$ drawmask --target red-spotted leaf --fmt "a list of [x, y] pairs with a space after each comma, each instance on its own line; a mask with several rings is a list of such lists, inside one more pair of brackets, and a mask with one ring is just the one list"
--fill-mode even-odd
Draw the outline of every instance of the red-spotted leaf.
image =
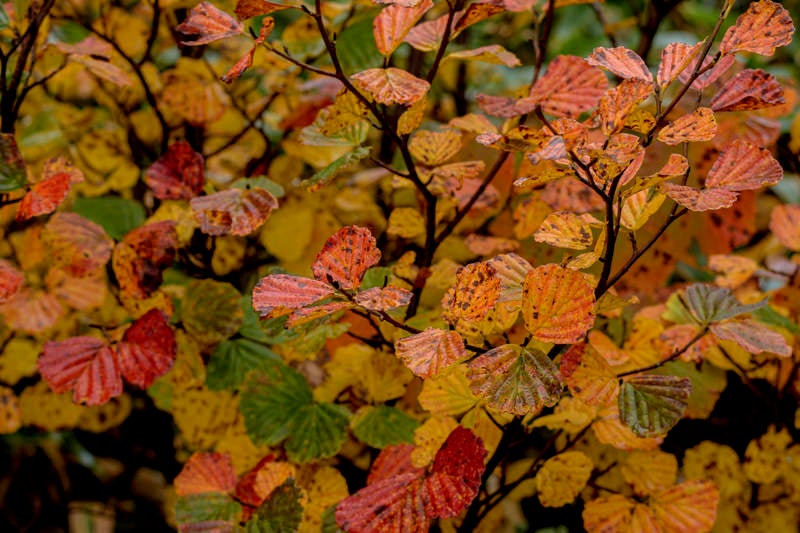
[[204, 159], [202, 155], [194, 151], [186, 141], [179, 141], [170, 145], [166, 153], [162, 156], [147, 169], [145, 176], [146, 183], [152, 190], [155, 197], [163, 200], [170, 199], [190, 199], [201, 193], [203, 189], [204, 179]]
[[233, 491], [236, 485], [236, 475], [230, 455], [213, 452], [196, 452], [187, 461], [174, 481], [175, 489], [178, 496], [207, 493], [211, 492], [226, 493]]
[[595, 318], [594, 308], [595, 298], [593, 288], [582, 273], [561, 267], [553, 263], [532, 269], [526, 276], [523, 287], [522, 312], [526, 328], [534, 338], [545, 342], [562, 343], [574, 343], [581, 339], [592, 326]]
[[751, 319], [742, 319], [740, 320], [731, 320], [709, 325], [712, 333], [720, 340], [729, 340], [739, 345], [751, 353], [756, 354], [764, 352], [769, 352], [784, 357], [791, 357], [792, 349], [783, 336], [764, 325]]
[[396, 3], [384, 8], [375, 18], [373, 22], [373, 31], [378, 51], [387, 58], [401, 44], [411, 29], [433, 5], [432, 0], [425, 0], [413, 7], [405, 7]]
[[369, 229], [358, 226], [347, 226], [340, 229], [329, 238], [318, 254], [312, 266], [312, 272], [317, 280], [336, 284], [343, 289], [354, 289], [358, 287], [365, 272], [380, 261], [381, 253], [376, 246], [376, 241]]
[[24, 277], [22, 273], [11, 265], [7, 260], [0, 259], [0, 303], [3, 303], [16, 294], [22, 286], [24, 281]]
[[174, 221], [161, 221], [148, 224], [130, 231], [114, 249], [112, 257], [112, 266], [123, 296], [139, 299], [147, 298], [161, 285], [163, 270], [172, 265], [177, 251], [178, 239]]
[[770, 0], [759, 0], [749, 4], [747, 11], [738, 18], [735, 24], [726, 31], [719, 48], [721, 53], [728, 54], [745, 51], [767, 56], [773, 55], [777, 47], [788, 45], [791, 41], [794, 30], [792, 19], [788, 11], [778, 3]]
[[741, 140], [735, 140], [724, 147], [709, 171], [706, 181], [706, 187], [720, 187], [734, 191], [753, 190], [778, 183], [783, 177], [783, 170], [779, 162], [773, 157], [769, 151]]
[[125, 333], [122, 340], [117, 346], [117, 351], [120, 369], [126, 381], [141, 388], [148, 388], [155, 379], [168, 371], [172, 366], [176, 356], [177, 346], [174, 332], [169, 325], [167, 317], [161, 310], [153, 308], [132, 323]]
[[367, 92], [378, 102], [387, 105], [398, 104], [409, 106], [423, 98], [430, 88], [430, 84], [426, 81], [416, 77], [404, 70], [391, 67], [386, 69], [378, 68], [368, 69], [353, 75], [352, 78], [360, 88]]
[[249, 189], [232, 188], [205, 196], [192, 198], [190, 204], [196, 220], [200, 223], [201, 232], [211, 235], [248, 235], [263, 225], [269, 216], [272, 210], [278, 207], [278, 201], [268, 190], [257, 187]]
[[521, 415], [534, 415], [541, 411], [544, 406], [551, 407], [558, 402], [563, 387], [558, 368], [545, 354], [535, 351], [529, 351], [520, 346], [507, 344], [490, 350], [469, 363], [467, 374], [472, 392], [478, 397], [486, 399], [489, 406], [497, 411]]
[[234, 10], [235, 13], [240, 20], [244, 20], [250, 18], [263, 15], [267, 15], [274, 12], [292, 8], [296, 6], [275, 3], [265, 0], [238, 0], [237, 4]]
[[735, 111], [754, 110], [774, 107], [785, 103], [784, 92], [783, 88], [774, 76], [760, 69], [745, 69], [727, 82], [716, 94], [709, 104], [711, 109], [718, 112], [729, 111]]
[[604, 94], [608, 86], [608, 80], [602, 71], [598, 68], [588, 64], [584, 59], [576, 56], [560, 55], [553, 59], [544, 75], [540, 77], [531, 89], [530, 96], [536, 100], [545, 112], [553, 115], [576, 118], [583, 112], [593, 109], [598, 103]]
[[399, 340], [395, 344], [396, 354], [411, 371], [418, 376], [425, 378], [435, 375], [445, 368], [458, 361], [465, 359], [467, 355], [463, 340], [456, 331], [446, 331], [429, 327], [425, 331]]
[[377, 286], [358, 293], [354, 299], [357, 304], [371, 311], [384, 311], [408, 305], [412, 296], [412, 292], [402, 288], [391, 286], [381, 288]]
[[680, 205], [692, 211], [701, 211], [716, 210], [729, 207], [735, 203], [739, 196], [737, 192], [722, 188], [697, 189], [689, 186], [684, 186], [672, 183], [661, 183], [660, 190], [670, 198]]
[[82, 336], [69, 338], [63, 341], [49, 341], [43, 347], [37, 366], [43, 378], [55, 393], [73, 391], [73, 400], [77, 403], [85, 403], [89, 405], [100, 405], [106, 403], [109, 399], [122, 393], [123, 384], [119, 366], [115, 353], [106, 342], [93, 337]]
[[60, 212], [53, 215], [47, 223], [43, 235], [43, 239], [50, 247], [51, 254], [50, 259], [52, 264], [77, 277], [86, 276], [103, 268], [110, 258], [114, 244], [112, 240], [101, 226], [75, 213]]
[[188, 36], [197, 36], [191, 41], [181, 41], [181, 45], [198, 46], [243, 33], [245, 27], [233, 17], [217, 8], [209, 2], [203, 1], [191, 10], [186, 20], [177, 26], [176, 30]]
[[701, 107], [691, 113], [683, 116], [670, 123], [659, 131], [657, 139], [662, 142], [669, 145], [675, 145], [685, 142], [692, 142], [705, 141], [713, 139], [717, 131], [717, 123], [713, 112], [710, 108]]
[[594, 49], [592, 53], [586, 60], [589, 64], [608, 70], [623, 79], [639, 79], [648, 82], [652, 82], [652, 75], [647, 66], [640, 56], [634, 51], [624, 47], [609, 48], [599, 47]]
[[284, 308], [293, 309], [300, 309], [334, 293], [335, 289], [324, 282], [298, 276], [283, 274], [272, 274], [261, 279], [253, 289], [252, 305], [255, 311], [262, 317], [266, 317], [276, 309]]
[[691, 391], [691, 382], [689, 378], [663, 375], [641, 374], [627, 379], [621, 388], [618, 401], [620, 418], [638, 437], [653, 437], [662, 436], [678, 422], [686, 409]]
[[430, 518], [446, 518], [458, 516], [471, 502], [477, 494], [485, 467], [484, 462], [486, 451], [480, 438], [468, 429], [458, 426], [451, 433], [437, 453], [430, 473], [424, 480], [427, 498], [426, 513]]

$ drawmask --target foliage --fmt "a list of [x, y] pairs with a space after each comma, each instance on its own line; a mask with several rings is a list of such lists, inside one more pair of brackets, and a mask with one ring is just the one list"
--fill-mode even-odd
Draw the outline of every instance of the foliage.
[[[649, 2], [559, 0], [213, 1], [150, 0], [71, 2], [17, 0], [0, 5], [0, 394], [2, 446], [13, 465], [0, 494], [10, 514], [2, 529], [62, 527], [77, 520], [150, 528], [156, 520], [182, 531], [472, 531], [556, 528], [608, 532], [797, 531], [800, 496], [800, 291], [800, 136], [791, 2]], [[27, 506], [29, 457], [48, 472], [46, 500]], [[79, 489], [88, 477], [96, 488], [125, 486], [122, 497]]]

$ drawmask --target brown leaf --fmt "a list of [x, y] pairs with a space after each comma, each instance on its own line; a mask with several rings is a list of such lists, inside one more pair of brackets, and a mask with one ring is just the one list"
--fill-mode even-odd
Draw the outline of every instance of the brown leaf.
[[692, 113], [683, 116], [670, 123], [659, 131], [657, 139], [662, 142], [669, 145], [675, 145], [685, 142], [694, 142], [711, 140], [716, 135], [717, 129], [717, 123], [713, 111], [705, 107], [700, 107]]
[[713, 111], [737, 111], [763, 109], [785, 104], [783, 88], [772, 75], [760, 69], [745, 69], [726, 83], [714, 97], [709, 105]]
[[730, 54], [745, 51], [767, 56], [773, 55], [776, 47], [785, 46], [791, 42], [794, 31], [794, 26], [789, 12], [778, 3], [770, 0], [760, 0], [749, 4], [747, 11], [738, 18], [735, 24], [727, 30], [719, 46], [720, 52], [724, 54]]
[[181, 45], [198, 46], [243, 33], [245, 28], [241, 23], [228, 14], [222, 11], [207, 1], [203, 1], [191, 10], [187, 19], [176, 27], [177, 31], [189, 36], [198, 36], [192, 41], [181, 41]]
[[609, 48], [599, 47], [594, 49], [591, 55], [587, 59], [587, 63], [603, 68], [624, 79], [638, 79], [647, 82], [652, 82], [652, 75], [647, 66], [640, 56], [634, 51], [624, 47]]

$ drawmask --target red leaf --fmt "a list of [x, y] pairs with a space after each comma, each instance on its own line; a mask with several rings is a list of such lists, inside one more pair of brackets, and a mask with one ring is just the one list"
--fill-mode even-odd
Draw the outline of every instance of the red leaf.
[[594, 49], [592, 53], [587, 60], [589, 64], [606, 69], [618, 76], [624, 79], [638, 79], [648, 82], [652, 82], [652, 75], [647, 66], [640, 56], [632, 50], [623, 47], [609, 48], [599, 47]]
[[371, 532], [394, 533], [427, 533], [431, 521], [426, 515], [424, 496], [425, 488], [419, 474], [410, 472], [380, 480], [362, 489], [340, 502], [336, 509], [336, 520], [338, 525], [349, 533], [367, 533]]
[[368, 486], [391, 477], [411, 473], [421, 477], [424, 469], [413, 466], [411, 462], [411, 455], [416, 446], [409, 444], [389, 445], [381, 451], [371, 466], [367, 481]]
[[[731, 68], [735, 63], [735, 56], [723, 56], [713, 67], [699, 75], [690, 87], [700, 92], [712, 84]], [[699, 58], [699, 54], [696, 54], [689, 62], [685, 69], [678, 74], [679, 81], [683, 83], [687, 83], [694, 70]], [[701, 70], [707, 68], [714, 60], [712, 56], [707, 56], [703, 61]], [[702, 44], [698, 42], [698, 46]]]
[[339, 230], [329, 238], [318, 254], [312, 268], [314, 276], [317, 280], [335, 283], [342, 289], [354, 289], [358, 287], [366, 270], [378, 263], [382, 254], [377, 247], [375, 239], [367, 228], [356, 226], [346, 226]]
[[112, 349], [107, 343], [96, 338], [83, 336], [70, 338], [63, 341], [49, 341], [43, 347], [37, 366], [43, 378], [55, 393], [62, 393], [73, 389], [73, 400], [77, 403], [84, 402], [89, 405], [100, 405], [106, 403], [109, 399], [122, 393], [123, 385], [118, 362]]
[[25, 195], [20, 203], [16, 217], [16, 221], [24, 221], [36, 216], [53, 212], [66, 198], [71, 184], [84, 181], [82, 172], [66, 160], [62, 158], [52, 158], [45, 163], [42, 180], [35, 184], [31, 188]]
[[230, 15], [220, 10], [208, 2], [203, 1], [191, 10], [187, 19], [176, 27], [177, 31], [189, 36], [195, 36], [199, 38], [189, 41], [181, 41], [182, 45], [193, 46], [202, 45], [245, 32], [244, 26]]
[[162, 200], [171, 199], [190, 199], [201, 193], [203, 189], [204, 179], [204, 160], [202, 155], [194, 151], [186, 141], [179, 141], [170, 145], [166, 153], [162, 156], [147, 169], [145, 176], [146, 183], [153, 191], [155, 197]]
[[51, 248], [51, 261], [53, 265], [62, 268], [71, 275], [78, 277], [86, 276], [103, 268], [110, 258], [113, 247], [113, 241], [99, 225], [74, 213], [67, 213], [61, 212], [52, 216], [45, 227], [44, 238]]
[[213, 492], [228, 493], [235, 489], [236, 483], [236, 476], [230, 455], [213, 452], [196, 452], [187, 461], [174, 481], [175, 490], [178, 496], [183, 496]]
[[429, 83], [401, 69], [391, 67], [386, 69], [378, 68], [368, 69], [351, 76], [358, 86], [367, 92], [378, 102], [386, 105], [399, 104], [406, 106], [411, 105], [425, 96], [430, 87]]
[[274, 12], [282, 10], [294, 8], [295, 6], [274, 3], [266, 0], [238, 0], [237, 4], [234, 10], [235, 13], [240, 20], [244, 20], [250, 18], [263, 15], [267, 15]]
[[300, 309], [334, 293], [335, 289], [326, 283], [307, 278], [285, 274], [272, 274], [261, 279], [253, 290], [252, 304], [255, 311], [262, 317], [268, 317], [273, 310], [280, 308]]
[[211, 235], [248, 235], [265, 223], [272, 210], [278, 207], [278, 202], [270, 192], [264, 189], [255, 187], [249, 190], [234, 188], [218, 192], [205, 196], [192, 198], [190, 202], [196, 220], [200, 223], [202, 232]]
[[121, 372], [126, 381], [141, 388], [148, 388], [156, 378], [166, 373], [172, 366], [176, 356], [177, 346], [174, 332], [168, 323], [167, 317], [161, 310], [153, 308], [136, 320], [132, 324], [126, 331], [121, 342], [117, 345], [117, 350]]
[[274, 454], [269, 454], [261, 459], [253, 468], [240, 478], [235, 487], [235, 494], [237, 499], [250, 506], [256, 507], [264, 501], [265, 497], [259, 493], [257, 489], [258, 481], [258, 472], [266, 465], [274, 462], [275, 458]]
[[530, 96], [537, 101], [545, 112], [558, 116], [575, 118], [583, 112], [590, 110], [596, 106], [608, 87], [608, 80], [602, 71], [596, 67], [590, 65], [582, 58], [576, 56], [562, 55], [553, 59], [544, 75], [540, 77], [530, 91]]
[[496, 116], [502, 118], [511, 118], [525, 114], [534, 110], [538, 104], [538, 100], [531, 97], [527, 97], [518, 99], [487, 95], [483, 94], [478, 94], [476, 98], [476, 102], [480, 109], [489, 115]]
[[425, 513], [431, 518], [445, 518], [454, 517], [461, 513], [476, 496], [481, 483], [481, 477], [485, 468], [484, 463], [486, 451], [480, 438], [469, 430], [458, 425], [451, 433], [436, 455], [431, 473], [424, 481], [428, 502]]
[[22, 273], [15, 268], [6, 260], [0, 259], [0, 303], [3, 303], [16, 294], [23, 284], [24, 280]]
[[788, 45], [791, 41], [794, 30], [792, 19], [788, 11], [778, 3], [770, 0], [759, 0], [750, 4], [746, 12], [739, 17], [735, 24], [726, 31], [719, 48], [721, 53], [725, 54], [746, 51], [766, 56], [773, 55], [776, 47]]
[[709, 171], [705, 184], [708, 187], [721, 187], [734, 191], [753, 190], [778, 183], [783, 177], [783, 170], [779, 162], [773, 157], [769, 151], [741, 140], [735, 140], [724, 147]]
[[783, 86], [772, 75], [760, 69], [745, 69], [732, 78], [719, 90], [710, 103], [711, 109], [715, 111], [737, 111], [762, 109], [777, 106], [785, 103]]
[[161, 284], [163, 270], [169, 267], [173, 263], [178, 243], [178, 239], [174, 221], [162, 221], [147, 224], [126, 234], [122, 241], [115, 247], [112, 258], [112, 266], [123, 295], [131, 298], [142, 299], [149, 297]]
[[220, 77], [222, 82], [229, 83], [237, 79], [252, 65], [257, 47], [264, 42], [271, 33], [275, 25], [275, 19], [266, 16], [262, 21], [260, 33], [253, 46], [227, 73]]

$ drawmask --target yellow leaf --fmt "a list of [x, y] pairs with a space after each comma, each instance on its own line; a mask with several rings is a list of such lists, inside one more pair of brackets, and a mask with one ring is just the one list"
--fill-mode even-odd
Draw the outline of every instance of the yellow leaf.
[[663, 203], [666, 197], [661, 193], [657, 193], [650, 198], [650, 193], [646, 189], [630, 196], [624, 201], [620, 220], [621, 224], [626, 228], [632, 231], [636, 231], [642, 228], [646, 223], [659, 209]]
[[175, 230], [178, 237], [179, 246], [184, 246], [188, 245], [195, 230], [198, 226], [191, 208], [187, 202], [183, 201], [168, 200], [161, 202], [160, 206], [152, 216], [148, 218], [147, 223], [157, 222], [167, 220], [175, 221]]
[[756, 483], [764, 484], [774, 482], [783, 474], [786, 468], [786, 449], [792, 442], [792, 438], [785, 428], [777, 432], [774, 426], [770, 426], [767, 432], [759, 438], [750, 442], [745, 452], [744, 470], [747, 478]]
[[591, 247], [594, 240], [589, 223], [581, 216], [568, 211], [559, 211], [548, 214], [534, 234], [534, 240], [561, 248], [581, 250]]
[[132, 402], [129, 394], [123, 394], [112, 399], [103, 405], [89, 406], [84, 407], [77, 425], [81, 429], [96, 433], [102, 433], [121, 424], [128, 416], [132, 409]]
[[23, 390], [19, 398], [19, 403], [23, 425], [34, 425], [48, 431], [54, 431], [59, 429], [74, 428], [77, 424], [84, 408], [73, 403], [70, 393], [62, 394], [56, 394], [52, 392], [46, 382], [41, 381]]
[[316, 533], [321, 530], [323, 513], [331, 506], [348, 496], [347, 484], [343, 476], [334, 467], [322, 465], [305, 465], [298, 470], [297, 482], [303, 493], [303, 517], [299, 529], [299, 533]]
[[334, 401], [341, 391], [348, 387], [353, 387], [355, 395], [371, 403], [380, 403], [400, 397], [405, 393], [406, 385], [414, 376], [393, 354], [376, 350], [361, 343], [353, 343], [335, 350], [332, 360], [324, 366], [329, 377], [314, 391], [314, 397], [319, 401]]
[[398, 120], [397, 133], [400, 135], [406, 135], [411, 133], [418, 128], [421, 124], [428, 106], [427, 98], [422, 98], [416, 102], [400, 115]]
[[710, 441], [705, 441], [685, 451], [683, 460], [683, 474], [688, 479], [704, 479], [713, 481], [719, 489], [721, 499], [728, 500], [744, 495], [749, 496], [750, 484], [740, 463], [739, 458], [735, 451], [728, 446]]
[[428, 166], [436, 166], [445, 163], [456, 155], [461, 148], [461, 133], [456, 130], [450, 129], [446, 129], [441, 131], [436, 132], [425, 130], [418, 131], [414, 134], [409, 143], [409, 149], [414, 157], [418, 162]]
[[595, 303], [594, 290], [583, 274], [551, 264], [532, 269], [525, 278], [523, 289], [522, 312], [526, 328], [534, 338], [545, 342], [564, 343], [573, 343], [581, 339], [593, 325], [595, 316], [593, 308]]
[[412, 240], [425, 234], [425, 222], [418, 209], [409, 207], [400, 207], [394, 209], [389, 216], [387, 234], [391, 236], [400, 237], [405, 239]]
[[584, 525], [588, 533], [619, 533], [627, 531], [627, 526], [630, 522], [635, 503], [624, 496], [618, 494], [614, 494], [609, 496], [603, 497], [587, 502], [585, 506], [582, 514]]
[[616, 401], [619, 394], [619, 380], [610, 366], [592, 345], [583, 342], [573, 345], [561, 358], [561, 373], [573, 395], [589, 405], [604, 406]]
[[25, 377], [34, 375], [38, 369], [36, 365], [41, 345], [30, 339], [20, 337], [16, 337], [11, 339], [7, 342], [0, 358], [0, 381], [12, 385], [16, 384], [19, 380]]
[[664, 533], [680, 533], [689, 531], [698, 533], [710, 531], [714, 523], [719, 499], [719, 494], [713, 482], [694, 480], [679, 484], [651, 496], [649, 505], [656, 520]]
[[183, 391], [172, 398], [172, 414], [180, 432], [180, 439], [190, 450], [207, 449], [213, 447], [225, 434], [228, 429], [235, 424], [239, 415], [238, 408], [238, 399], [229, 391], [212, 391], [205, 388], [198, 388]]
[[632, 485], [637, 495], [649, 495], [671, 486], [675, 483], [677, 472], [677, 460], [674, 455], [657, 450], [644, 451], [640, 450], [635, 450], [625, 455], [625, 460], [621, 467], [622, 474], [626, 481]]
[[[490, 417], [486, 410], [482, 407], [475, 407], [464, 415], [461, 421], [462, 425], [470, 430], [481, 439], [483, 446], [487, 451], [485, 462], [494, 453], [503, 435], [502, 431]], [[498, 423], [504, 423], [498, 417], [493, 415]], [[494, 414], [503, 416], [499, 412]]]
[[477, 403], [478, 399], [471, 391], [466, 375], [466, 367], [462, 365], [455, 365], [439, 374], [424, 380], [421, 393], [418, 398], [420, 405], [426, 410], [437, 416], [457, 416], [468, 411]]
[[211, 265], [214, 273], [219, 276], [226, 276], [232, 272], [237, 271], [242, 267], [247, 245], [246, 238], [229, 235], [225, 235], [215, 239]]
[[411, 452], [411, 463], [416, 467], [425, 467], [433, 460], [436, 454], [450, 434], [459, 424], [453, 417], [436, 416], [427, 420], [415, 430], [414, 437], [414, 442], [417, 447]]
[[536, 485], [540, 502], [544, 507], [559, 507], [573, 502], [588, 481], [593, 468], [592, 460], [580, 451], [567, 451], [547, 460], [536, 475]]
[[758, 263], [752, 259], [747, 257], [736, 255], [730, 255], [716, 254], [710, 256], [708, 260], [708, 268], [715, 272], [719, 273], [713, 281], [716, 285], [733, 289], [741, 285], [751, 278], [758, 268]]
[[588, 405], [579, 399], [567, 396], [563, 396], [551, 415], [538, 416], [531, 422], [530, 427], [546, 427], [552, 430], [562, 430], [570, 434], [575, 434], [580, 432], [593, 421], [597, 414], [597, 407]]
[[15, 433], [21, 425], [22, 421], [22, 417], [18, 399], [11, 388], [0, 385], [0, 434], [6, 434]]
[[214, 446], [214, 451], [225, 454], [226, 452], [230, 457], [237, 476], [243, 475], [257, 465], [262, 458], [269, 454], [271, 450], [268, 446], [255, 446], [246, 433], [243, 423], [241, 425], [237, 423], [237, 425], [232, 427]]

